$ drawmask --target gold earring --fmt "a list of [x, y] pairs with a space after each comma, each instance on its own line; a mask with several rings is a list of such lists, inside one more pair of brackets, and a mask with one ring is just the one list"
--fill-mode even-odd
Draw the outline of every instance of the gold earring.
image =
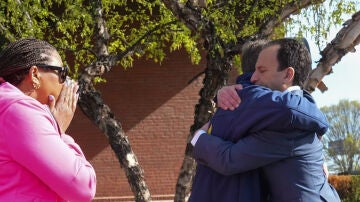
[[33, 86], [35, 90], [39, 89], [40, 87], [40, 83], [38, 82], [33, 82]]

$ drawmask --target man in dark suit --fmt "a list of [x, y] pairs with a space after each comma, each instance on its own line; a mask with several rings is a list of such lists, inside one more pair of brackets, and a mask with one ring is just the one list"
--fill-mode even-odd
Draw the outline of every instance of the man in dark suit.
[[[260, 180], [260, 174], [257, 169], [233, 175], [223, 175], [204, 165], [198, 164], [192, 186], [192, 192], [188, 202], [207, 201], [207, 202], [230, 201], [257, 202], [261, 202], [263, 197]], [[240, 84], [244, 87], [251, 85], [250, 79], [254, 71], [257, 58], [262, 48], [268, 41], [265, 40], [249, 41], [243, 47], [241, 53], [241, 66], [243, 74], [237, 77], [236, 83]], [[222, 116], [224, 119], [219, 122], [215, 118], [213, 121], [213, 125], [217, 130], [219, 126], [225, 127], [230, 126], [224, 123], [230, 121], [234, 114], [228, 111], [225, 111], [219, 108], [213, 117], [216, 117], [225, 113], [230, 113], [226, 116]], [[213, 132], [208, 131], [211, 135], [215, 135], [225, 139], [232, 135], [225, 131], [219, 133]], [[239, 196], [241, 196], [241, 200], [239, 200]]]
[[[323, 135], [327, 128], [326, 120], [321, 112], [317, 109], [316, 105], [310, 95], [300, 89], [311, 68], [310, 54], [302, 44], [293, 39], [281, 39], [269, 43], [260, 54], [256, 66], [256, 70], [250, 80], [256, 84], [268, 87], [274, 90], [279, 90], [273, 93], [268, 90], [253, 86], [244, 89], [239, 93], [242, 100], [240, 107], [244, 111], [236, 110], [231, 114], [235, 114], [229, 121], [223, 122], [227, 127], [221, 126], [222, 115], [220, 114], [216, 125], [215, 115], [212, 120], [212, 135], [202, 135], [203, 131], [197, 131], [192, 142], [194, 146], [194, 156], [200, 163], [222, 174], [229, 175], [234, 175], [260, 168], [269, 189], [269, 201], [339, 201], [336, 191], [329, 185], [322, 169], [323, 160], [322, 151], [322, 145], [317, 135]], [[228, 192], [240, 192], [237, 201], [246, 201], [246, 192], [241, 192], [242, 187], [227, 187]], [[270, 101], [263, 102], [265, 98], [270, 98]], [[228, 136], [216, 135], [226, 133]], [[225, 138], [226, 142], [217, 136]], [[235, 201], [234, 198], [227, 201]]]

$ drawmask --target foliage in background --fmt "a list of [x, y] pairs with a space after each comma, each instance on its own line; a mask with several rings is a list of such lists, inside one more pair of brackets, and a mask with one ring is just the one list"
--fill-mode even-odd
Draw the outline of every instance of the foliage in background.
[[[0, 47], [8, 42], [25, 37], [35, 37], [46, 40], [55, 45], [60, 51], [65, 60], [72, 68], [72, 73], [77, 77], [78, 68], [82, 68], [98, 59], [94, 51], [94, 39], [93, 33], [95, 25], [93, 1], [83, 0], [21, 0], [8, 0], [0, 2]], [[193, 33], [168, 10], [160, 0], [149, 1], [103, 0], [103, 13], [109, 33], [109, 51], [116, 54], [123, 51], [145, 35], [140, 42], [141, 46], [132, 53], [120, 59], [120, 65], [124, 68], [131, 67], [135, 59], [143, 56], [156, 62], [161, 62], [166, 56], [166, 52], [173, 51], [183, 48], [187, 51], [192, 62], [196, 64], [201, 60], [200, 52], [202, 46], [199, 33]], [[282, 6], [294, 0], [274, 1], [257, 1], [249, 0], [239, 1], [207, 1], [206, 9], [201, 9], [202, 18], [210, 20], [214, 25], [218, 34], [226, 42], [235, 42], [240, 37], [250, 36], [258, 31], [259, 25], [270, 17], [276, 15]], [[352, 13], [359, 4], [351, 0], [330, 0], [328, 5], [318, 4], [301, 11], [299, 16], [292, 18], [276, 30], [275, 35], [281, 36], [299, 26], [298, 35], [303, 35], [308, 31], [316, 37], [318, 43], [324, 43], [330, 26], [342, 23], [341, 14], [346, 13]], [[240, 65], [237, 55], [234, 59], [236, 66]], [[307, 26], [309, 21], [313, 22], [311, 28]], [[152, 29], [157, 30], [148, 33]], [[304, 16], [307, 21], [303, 22]]]
[[329, 164], [329, 168], [340, 173], [346, 173], [350, 174], [355, 171], [359, 171], [360, 155], [360, 103], [356, 101], [341, 100], [337, 105], [327, 106], [320, 109], [324, 112], [330, 124], [329, 131], [323, 136], [324, 142], [324, 146]]
[[351, 202], [360, 201], [360, 175], [333, 175], [329, 176], [329, 183], [332, 184], [337, 191], [342, 201], [343, 202]]
[[343, 1], [335, 0], [328, 0], [323, 3], [314, 5], [306, 9], [302, 9], [299, 15], [292, 16], [285, 24], [285, 31], [289, 36], [293, 35], [294, 36], [303, 37], [307, 38], [310, 37], [314, 39], [316, 45], [318, 46], [319, 52], [325, 47], [329, 39], [330, 35], [330, 27], [338, 27], [348, 19], [355, 12], [360, 10], [359, 6], [360, 6], [359, 2], [355, 0], [347, 0]]
[[[16, 1], [16, 0], [0, 1], [0, 26], [2, 47], [8, 42], [25, 37], [34, 37], [46, 40], [55, 46], [60, 51], [66, 62], [70, 64], [75, 75], [79, 72], [77, 68], [82, 68], [99, 59], [94, 50], [94, 46], [96, 42], [94, 38], [95, 16], [95, 6], [91, 3], [94, 1], [78, 0], [45, 0], [41, 1], [31, 0]], [[112, 1], [106, 0], [102, 1], [103, 7], [103, 13], [109, 34], [109, 51], [115, 54], [123, 51], [132, 45], [140, 38], [146, 35], [144, 39], [140, 41], [141, 47], [134, 52], [129, 56], [121, 58], [120, 65], [125, 68], [132, 66], [132, 62], [138, 57], [144, 56], [157, 62], [161, 62], [165, 56], [165, 52], [176, 50], [182, 47], [188, 52], [194, 64], [200, 61], [200, 56], [196, 41], [197, 37], [192, 35], [188, 29], [176, 20], [170, 11], [163, 6], [160, 1]], [[149, 34], [148, 32], [154, 28], [158, 28]]]
[[[353, 1], [345, 0], [335, 0], [330, 2], [337, 6], [338, 13], [334, 12], [324, 12], [327, 8], [321, 10], [323, 0], [246, 0], [224, 1], [207, 0], [205, 5], [197, 5], [200, 1], [181, 1], [186, 3], [182, 4], [174, 0], [133, 1], [123, 0], [114, 1], [108, 0], [66, 0], [5, 0], [0, 3], [0, 42], [3, 47], [7, 42], [26, 37], [35, 37], [46, 40], [57, 47], [64, 59], [70, 66], [74, 77], [79, 77], [86, 87], [79, 104], [88, 117], [109, 137], [109, 141], [119, 159], [131, 185], [138, 183], [140, 189], [133, 189], [134, 195], [138, 196], [141, 189], [145, 190], [142, 198], [150, 198], [141, 174], [141, 170], [137, 166], [129, 167], [125, 158], [128, 153], [132, 155], [131, 148], [121, 127], [115, 119], [109, 107], [104, 104], [100, 94], [94, 90], [91, 81], [102, 81], [102, 74], [111, 70], [114, 63], [104, 63], [116, 57], [115, 63], [124, 68], [132, 67], [133, 61], [141, 57], [161, 63], [169, 51], [175, 51], [181, 48], [186, 50], [191, 61], [196, 64], [201, 60], [200, 52], [205, 51], [207, 62], [205, 73], [204, 86], [199, 93], [200, 97], [199, 103], [195, 108], [194, 129], [208, 119], [209, 115], [208, 102], [212, 97], [217, 89], [226, 83], [228, 69], [239, 63], [239, 57], [232, 58], [239, 53], [235, 46], [246, 40], [259, 37], [270, 37], [266, 34], [274, 33], [271, 37], [282, 37], [292, 28], [288, 26], [297, 21], [281, 22], [290, 15], [311, 4], [320, 3], [306, 11], [305, 16], [313, 14], [315, 23], [314, 28], [300, 26], [300, 30], [315, 30], [320, 41], [327, 36], [326, 27], [328, 23], [339, 22], [336, 15], [347, 10], [351, 11]], [[129, 175], [131, 170], [140, 171], [133, 175]], [[134, 176], [142, 179], [135, 182]], [[107, 30], [97, 31], [100, 27]], [[104, 48], [99, 51], [99, 44]], [[82, 71], [86, 66], [88, 71]], [[125, 140], [120, 143], [119, 139]]]

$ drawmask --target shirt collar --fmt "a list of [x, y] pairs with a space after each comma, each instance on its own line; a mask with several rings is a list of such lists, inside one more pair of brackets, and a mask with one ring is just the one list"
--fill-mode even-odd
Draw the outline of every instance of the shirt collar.
[[288, 87], [285, 91], [289, 91], [290, 93], [290, 91], [301, 90], [300, 86], [292, 86]]
[[301, 90], [300, 86], [291, 86], [284, 91], [288, 92], [287, 91], [289, 92], [297, 90]]

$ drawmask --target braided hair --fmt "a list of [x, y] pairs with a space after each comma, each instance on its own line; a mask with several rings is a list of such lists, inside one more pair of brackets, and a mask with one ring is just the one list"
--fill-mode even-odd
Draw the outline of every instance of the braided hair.
[[45, 64], [50, 61], [50, 58], [54, 51], [57, 49], [47, 42], [38, 39], [30, 38], [25, 39], [21, 39], [17, 41], [10, 43], [6, 48], [1, 51], [0, 56], [0, 78], [2, 77], [4, 80], [16, 86], [21, 83], [27, 73], [28, 73], [31, 66], [39, 64]]

